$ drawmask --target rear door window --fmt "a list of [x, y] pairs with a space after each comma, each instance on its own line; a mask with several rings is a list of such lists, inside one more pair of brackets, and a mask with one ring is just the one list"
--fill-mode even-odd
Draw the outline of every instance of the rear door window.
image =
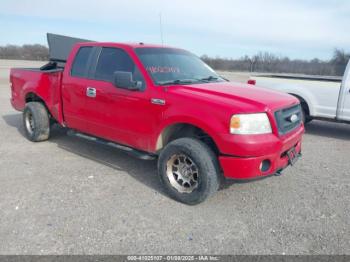
[[88, 73], [89, 65], [89, 58], [91, 57], [93, 49], [93, 47], [81, 47], [77, 53], [72, 66], [71, 73], [72, 76], [83, 77], [87, 77]]

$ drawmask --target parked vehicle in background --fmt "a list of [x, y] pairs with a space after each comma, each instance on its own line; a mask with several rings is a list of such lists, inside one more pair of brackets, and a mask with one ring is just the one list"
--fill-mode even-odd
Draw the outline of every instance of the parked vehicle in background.
[[47, 140], [50, 135], [51, 124], [56, 123], [69, 129], [71, 134], [117, 148], [142, 159], [151, 159], [158, 158], [158, 172], [165, 189], [173, 198], [188, 204], [198, 204], [218, 190], [222, 178], [237, 179], [249, 179], [281, 173], [284, 168], [295, 163], [301, 152], [301, 143], [304, 127], [301, 118], [301, 107], [299, 101], [292, 96], [261, 88], [249, 88], [246, 84], [232, 83], [225, 81], [197, 57], [185, 50], [155, 45], [88, 42], [84, 40], [54, 35], [49, 35], [49, 41], [51, 62], [39, 69], [11, 69], [10, 78], [12, 95], [11, 102], [14, 108], [23, 112], [23, 123], [27, 138], [35, 142]]
[[350, 123], [350, 60], [342, 78], [336, 77], [330, 77], [300, 76], [280, 74], [264, 74], [252, 76], [250, 78], [249, 83], [259, 86], [287, 93], [292, 95], [299, 99], [303, 110], [305, 123], [315, 119]]

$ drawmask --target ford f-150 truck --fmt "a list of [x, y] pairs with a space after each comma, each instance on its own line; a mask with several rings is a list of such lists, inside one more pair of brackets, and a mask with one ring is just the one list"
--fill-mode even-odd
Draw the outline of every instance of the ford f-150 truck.
[[245, 180], [278, 174], [289, 165], [293, 165], [301, 153], [301, 145], [304, 128], [301, 118], [301, 107], [298, 99], [290, 95], [248, 85], [228, 82], [222, 78], [196, 56], [185, 50], [157, 45], [90, 42], [83, 40], [48, 34], [50, 53], [50, 62], [41, 68], [11, 69], [10, 78], [12, 95], [11, 102], [14, 108], [23, 112], [23, 123], [26, 135], [29, 140], [36, 142], [49, 139], [51, 125], [55, 123], [67, 128], [71, 134], [123, 150], [142, 159], [158, 159], [158, 173], [166, 191], [175, 199], [187, 204], [198, 204], [218, 190], [223, 178]]
[[303, 76], [280, 74], [276, 75], [268, 74], [262, 74], [251, 77], [250, 82], [255, 83], [259, 86], [291, 94], [298, 98], [300, 100], [304, 115], [305, 122], [309, 122], [314, 119], [339, 122], [350, 123], [350, 61], [349, 61], [343, 77], [308, 76], [304, 75]]

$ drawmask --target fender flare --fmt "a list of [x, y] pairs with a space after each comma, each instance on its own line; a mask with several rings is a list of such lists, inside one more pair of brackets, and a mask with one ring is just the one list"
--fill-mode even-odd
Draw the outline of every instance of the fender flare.
[[209, 126], [202, 121], [198, 121], [198, 120], [199, 119], [188, 116], [173, 116], [175, 117], [170, 117], [164, 120], [161, 126], [160, 125], [156, 132], [156, 136], [151, 146], [155, 151], [157, 151], [164, 147], [164, 146], [161, 141], [163, 132], [168, 128], [179, 124], [184, 124], [192, 126], [202, 130], [214, 141], [215, 145], [219, 148], [218, 137], [217, 132], [213, 131]]

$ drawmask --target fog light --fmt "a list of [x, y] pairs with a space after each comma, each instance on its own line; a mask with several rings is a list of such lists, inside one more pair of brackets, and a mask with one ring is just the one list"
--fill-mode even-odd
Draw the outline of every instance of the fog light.
[[269, 170], [271, 166], [271, 161], [269, 160], [263, 160], [260, 165], [260, 170], [263, 172], [265, 172]]

